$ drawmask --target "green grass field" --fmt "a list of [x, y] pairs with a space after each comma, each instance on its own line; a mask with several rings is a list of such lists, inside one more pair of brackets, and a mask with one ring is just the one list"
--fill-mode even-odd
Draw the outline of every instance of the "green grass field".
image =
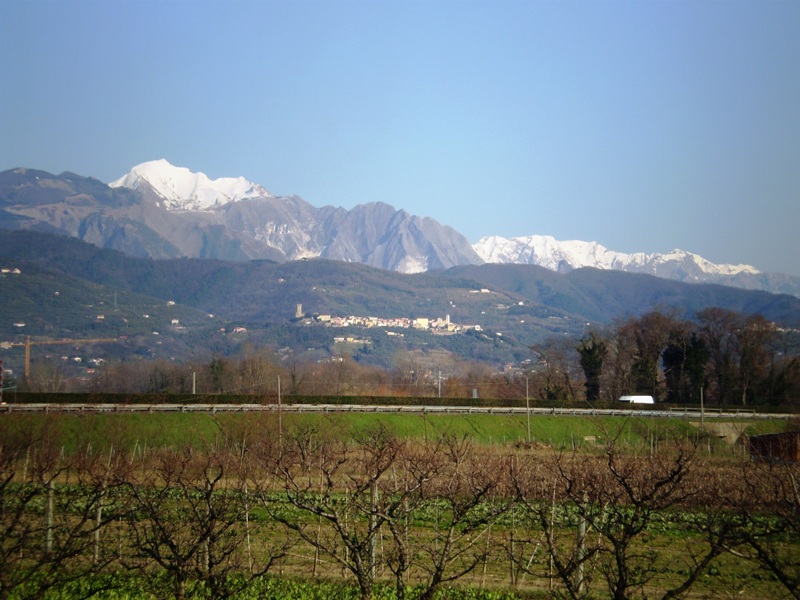
[[[714, 505], [728, 484], [751, 466], [750, 474], [771, 474], [746, 458], [741, 435], [783, 431], [788, 423], [780, 420], [728, 421], [718, 430], [737, 434], [726, 439], [705, 433], [697, 424], [675, 418], [384, 413], [283, 414], [249, 413], [0, 413], [0, 450], [9, 450], [4, 492], [9, 507], [16, 501], [24, 518], [6, 510], [4, 528], [26, 544], [15, 567], [0, 574], [12, 576], [15, 568], [32, 567], [8, 598], [25, 598], [26, 585], [52, 584], [53, 573], [46, 568], [53, 555], [40, 553], [55, 521], [56, 539], [68, 540], [76, 522], [84, 524], [74, 543], [94, 539], [110, 562], [43, 596], [49, 600], [84, 597], [132, 600], [172, 596], [183, 600], [214, 597], [201, 558], [229, 539], [233, 562], [212, 563], [234, 584], [238, 577], [244, 588], [235, 598], [366, 598], [351, 573], [334, 558], [344, 556], [345, 565], [350, 547], [361, 551], [374, 515], [388, 515], [390, 507], [409, 507], [405, 517], [394, 517], [393, 524], [404, 523], [414, 568], [402, 585], [393, 587], [390, 559], [398, 548], [388, 521], [374, 535], [374, 600], [397, 598], [396, 589], [408, 589], [410, 600], [423, 589], [439, 548], [452, 548], [451, 559], [463, 550], [471, 567], [456, 579], [458, 591], [443, 587], [432, 598], [477, 600], [552, 598], [550, 587], [561, 590], [551, 559], [555, 555], [567, 557], [581, 519], [603, 507], [587, 545], [597, 549], [596, 576], [610, 565], [612, 543], [641, 513], [649, 516], [624, 558], [625, 568], [644, 569], [642, 594], [656, 594], [683, 580], [707, 545], [703, 523], [737, 516], [738, 505]], [[726, 551], [704, 566], [690, 597], [777, 598], [786, 591], [763, 564]], [[594, 455], [604, 450], [609, 437], [625, 455], [613, 461], [635, 497], [644, 498], [635, 490], [662, 489], [661, 483], [682, 481], [660, 467], [674, 468], [680, 455], [674, 441], [697, 441], [700, 452], [714, 455], [684, 471], [690, 495], [661, 506], [649, 499], [643, 504], [652, 513], [629, 510], [629, 499], [607, 474], [606, 458]], [[786, 572], [792, 575], [797, 556], [797, 541], [780, 528], [764, 531]], [[292, 542], [269, 576], [248, 583], [245, 556], [258, 562], [287, 540]], [[383, 453], [369, 442], [387, 438], [363, 435], [378, 427], [412, 443], [395, 446], [404, 458]], [[381, 468], [378, 476], [387, 487], [363, 503], [367, 487], [359, 487], [369, 468]], [[145, 550], [157, 542], [159, 548], [176, 548], [177, 555], [163, 563], [148, 562]], [[448, 439], [429, 454], [417, 452], [430, 445], [413, 443], [448, 436], [473, 439], [474, 445]], [[426, 490], [418, 503], [408, 484], [419, 474]], [[796, 523], [779, 511], [753, 523]], [[103, 536], [86, 537], [103, 509]], [[283, 436], [280, 454], [259, 454]], [[558, 538], [549, 550], [543, 547], [545, 530]], [[114, 465], [112, 481], [118, 482], [106, 496], [107, 471]], [[140, 565], [136, 575], [122, 575], [121, 565]], [[353, 447], [327, 444], [325, 439], [353, 440]], [[595, 581], [591, 597], [602, 598], [602, 583]], [[410, 504], [391, 504], [398, 495], [407, 493]], [[48, 473], [57, 473], [55, 486], [43, 483]], [[90, 596], [88, 590], [107, 585], [107, 592]], [[573, 483], [585, 491], [566, 497]], [[93, 545], [83, 545], [80, 556], [89, 556]], [[175, 572], [189, 580], [184, 591]], [[557, 472], [572, 478], [566, 488]], [[216, 456], [221, 462], [203, 463], [204, 457]], [[438, 466], [426, 476], [425, 464]], [[384, 458], [371, 463], [372, 451]], [[589, 501], [586, 490], [600, 495]]]
[[[0, 414], [0, 435], [5, 441], [21, 435], [31, 435], [61, 445], [67, 453], [90, 445], [96, 449], [110, 446], [128, 450], [137, 445], [144, 447], [179, 447], [212, 443], [228, 436], [250, 436], [271, 435], [277, 431], [277, 415], [265, 413], [157, 413], [135, 414], [12, 414]], [[311, 428], [344, 436], [356, 436], [360, 432], [380, 425], [401, 439], [436, 439], [446, 434], [469, 437], [478, 444], [516, 444], [528, 441], [527, 420], [525, 416], [488, 415], [431, 415], [349, 413], [345, 414], [283, 414], [282, 429], [289, 434], [299, 428]], [[721, 452], [732, 444], [714, 436], [706, 438], [696, 423], [680, 419], [608, 417], [604, 416], [530, 416], [531, 443], [556, 449], [591, 448], [601, 446], [608, 437], [615, 437], [620, 445], [633, 451], [677, 439], [703, 440], [708, 449]], [[751, 435], [784, 431], [787, 423], [780, 420], [739, 420], [730, 422], [733, 430]]]

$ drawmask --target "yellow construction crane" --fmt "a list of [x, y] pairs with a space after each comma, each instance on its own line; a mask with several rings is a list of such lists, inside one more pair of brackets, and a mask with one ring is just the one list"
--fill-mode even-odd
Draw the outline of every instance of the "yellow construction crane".
[[4, 349], [8, 349], [12, 347], [25, 347], [24, 377], [26, 381], [29, 379], [30, 371], [30, 356], [31, 346], [36, 345], [78, 344], [105, 343], [109, 343], [118, 342], [117, 338], [74, 339], [46, 340], [40, 340], [32, 341], [28, 335], [25, 342], [0, 342], [0, 348]]

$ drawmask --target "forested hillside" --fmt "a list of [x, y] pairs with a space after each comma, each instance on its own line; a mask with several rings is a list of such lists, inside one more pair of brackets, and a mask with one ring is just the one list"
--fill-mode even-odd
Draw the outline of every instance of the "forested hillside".
[[[791, 401], [797, 382], [797, 335], [800, 299], [714, 285], [684, 284], [642, 275], [584, 269], [561, 275], [532, 265], [487, 265], [408, 275], [353, 264], [319, 259], [280, 263], [268, 261], [234, 262], [201, 259], [141, 260], [63, 237], [31, 232], [0, 232], [0, 298], [6, 317], [0, 324], [0, 340], [18, 344], [5, 355], [6, 367], [20, 373], [24, 340], [118, 338], [118, 342], [102, 349], [102, 360], [167, 360], [173, 366], [159, 368], [163, 375], [189, 362], [206, 366], [221, 358], [234, 363], [256, 352], [271, 352], [283, 369], [344, 357], [361, 365], [415, 372], [415, 378], [445, 377], [455, 389], [471, 391], [480, 385], [468, 383], [475, 363], [497, 373], [534, 375], [536, 394], [546, 399], [595, 397], [586, 387], [587, 371], [581, 367], [579, 348], [595, 334], [608, 354], [592, 389], [607, 399], [632, 391], [647, 392], [665, 401], [696, 402], [701, 384], [707, 389], [708, 398], [724, 404]], [[32, 346], [34, 363], [56, 362], [68, 375], [87, 374], [86, 361], [98, 358], [93, 348]], [[170, 375], [130, 385], [159, 392], [174, 378]], [[519, 382], [508, 380], [491, 388], [519, 395]], [[233, 379], [219, 390], [247, 383]], [[688, 366], [693, 360], [702, 362], [702, 368]], [[705, 346], [692, 349], [699, 338]]]

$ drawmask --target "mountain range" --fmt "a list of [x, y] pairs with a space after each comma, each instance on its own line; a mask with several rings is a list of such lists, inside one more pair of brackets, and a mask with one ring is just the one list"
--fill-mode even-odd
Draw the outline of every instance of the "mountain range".
[[240, 177], [213, 179], [161, 160], [143, 163], [109, 184], [68, 172], [57, 175], [22, 167], [0, 173], [0, 228], [60, 233], [133, 256], [160, 259], [191, 257], [239, 261], [265, 259], [282, 262], [316, 257], [361, 264], [406, 274], [488, 263], [537, 265], [562, 274], [583, 267], [641, 273], [688, 283], [715, 283], [746, 289], [800, 295], [800, 277], [761, 272], [748, 265], [714, 264], [697, 255], [677, 249], [668, 254], [624, 253], [612, 251], [595, 242], [559, 241], [544, 235], [508, 239], [490, 235], [473, 244], [454, 229], [429, 218], [419, 217], [380, 202], [359, 205], [350, 210], [329, 206], [315, 207], [298, 196], [275, 196], [264, 187]]
[[485, 236], [473, 246], [484, 262], [504, 264], [533, 264], [561, 273], [584, 267], [643, 274], [689, 283], [715, 283], [744, 289], [759, 290], [800, 296], [800, 278], [780, 273], [763, 273], [749, 265], [715, 264], [696, 254], [677, 249], [667, 253], [623, 253], [610, 250], [597, 242], [571, 241], [559, 241], [550, 236], [533, 235], [508, 239], [497, 236]]
[[[180, 361], [232, 355], [254, 348], [268, 348], [291, 360], [321, 360], [347, 351], [359, 360], [388, 367], [401, 351], [443, 352], [467, 360], [475, 360], [499, 366], [519, 364], [531, 357], [531, 347], [551, 339], [575, 341], [590, 330], [657, 309], [689, 319], [705, 308], [716, 307], [745, 314], [759, 314], [788, 330], [800, 326], [800, 298], [709, 284], [689, 284], [646, 275], [585, 268], [559, 273], [533, 265], [464, 265], [425, 273], [405, 274], [350, 262], [321, 259], [276, 262], [267, 260], [237, 261], [186, 258], [157, 260], [133, 257], [114, 250], [101, 249], [72, 237], [27, 231], [0, 230], [0, 301], [5, 319], [0, 319], [0, 340], [23, 344], [24, 339], [115, 338], [120, 341], [105, 349], [107, 358], [130, 360], [141, 357]], [[316, 316], [362, 317], [371, 323], [392, 318], [443, 320], [465, 327], [462, 333], [438, 334], [412, 328], [391, 330], [381, 326], [328, 327]], [[2, 358], [18, 369], [22, 352], [10, 352]]]

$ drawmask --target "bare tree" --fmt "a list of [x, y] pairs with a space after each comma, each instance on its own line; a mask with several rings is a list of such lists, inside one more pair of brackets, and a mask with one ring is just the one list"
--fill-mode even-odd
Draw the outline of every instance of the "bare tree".
[[632, 368], [632, 375], [634, 388], [629, 392], [639, 392], [648, 393], [657, 399], [660, 395], [660, 365], [663, 353], [668, 344], [671, 332], [681, 325], [675, 317], [656, 310], [645, 314], [632, 322], [633, 329], [637, 352]]
[[433, 481], [434, 485], [424, 488], [426, 500], [434, 503], [434, 519], [432, 536], [419, 549], [416, 565], [425, 576], [419, 597], [423, 600], [431, 600], [443, 584], [457, 580], [471, 572], [488, 557], [491, 547], [483, 542], [491, 527], [512, 505], [505, 486], [509, 459], [498, 455], [486, 455], [485, 450], [478, 451], [469, 439], [452, 436], [442, 438], [440, 451], [444, 458], [441, 470]]
[[432, 375], [427, 357], [420, 351], [408, 351], [404, 350], [396, 353], [393, 358], [394, 374], [394, 382], [397, 391], [409, 396], [425, 396], [432, 385], [431, 379]]
[[542, 392], [542, 399], [549, 400], [561, 400], [565, 399], [572, 400], [576, 399], [576, 381], [582, 376], [579, 361], [579, 355], [572, 340], [554, 337], [530, 348], [538, 355], [539, 370], [544, 378], [544, 384]]
[[[543, 470], [518, 470], [515, 486], [520, 504], [541, 529], [554, 572], [560, 580], [566, 596], [575, 600], [597, 592], [593, 587], [598, 578], [604, 581], [610, 598], [625, 600], [642, 594], [645, 585], [651, 584], [657, 569], [657, 553], [645, 543], [649, 535], [648, 530], [655, 516], [688, 504], [698, 488], [689, 482], [696, 456], [695, 448], [679, 445], [670, 453], [659, 453], [646, 457], [621, 454], [612, 436], [602, 458], [575, 454], [555, 456]], [[661, 598], [674, 598], [686, 592], [714, 559], [725, 550], [721, 538], [716, 536], [699, 552], [687, 553], [681, 580], [673, 587], [659, 592]], [[531, 572], [529, 566], [517, 557], [516, 567]], [[543, 495], [550, 480], [552, 500]]]
[[[312, 515], [319, 520], [320, 526], [315, 528], [307, 520], [297, 519], [270, 502], [264, 502], [264, 506], [273, 518], [315, 549], [331, 558], [354, 576], [364, 600], [371, 597], [376, 576], [376, 541], [378, 532], [388, 518], [387, 512], [380, 510], [378, 503], [378, 483], [392, 466], [401, 445], [384, 430], [379, 428], [360, 436], [354, 444], [337, 440], [327, 440], [318, 444], [306, 439], [288, 443], [302, 451], [297, 454], [290, 452], [284, 454], [278, 465], [287, 501], [302, 512]], [[301, 436], [308, 437], [314, 432], [302, 431]]]
[[734, 332], [739, 326], [742, 316], [732, 311], [719, 308], [707, 308], [698, 313], [701, 335], [709, 350], [712, 390], [718, 403], [723, 404], [731, 402], [734, 396], [736, 365]]
[[108, 493], [107, 479], [109, 471], [114, 468], [110, 460], [101, 462], [100, 455], [83, 452], [67, 458], [48, 438], [7, 440], [0, 447], [0, 598], [41, 598], [50, 590], [61, 588], [82, 578], [90, 584], [70, 592], [75, 597], [87, 597], [101, 590], [105, 584], [96, 579], [86, 580], [86, 575], [100, 571], [114, 558], [111, 554], [100, 550], [96, 543], [100, 533], [116, 515], [116, 510], [110, 505], [104, 513], [101, 509]]
[[398, 600], [405, 599], [406, 577], [413, 567], [418, 553], [418, 543], [413, 530], [413, 521], [415, 512], [420, 509], [431, 495], [429, 490], [435, 483], [435, 479], [443, 469], [444, 461], [440, 452], [442, 442], [420, 444], [406, 444], [402, 446], [390, 476], [384, 478], [381, 482], [379, 509], [384, 516], [390, 535], [391, 543], [385, 561], [395, 580], [395, 587]]
[[[249, 535], [247, 513], [246, 490], [247, 472], [242, 472], [241, 455], [212, 447], [200, 452], [188, 447], [181, 451], [165, 450], [160, 452], [152, 466], [142, 470], [138, 477], [127, 478], [124, 482], [131, 510], [127, 523], [135, 555], [124, 560], [128, 566], [146, 572], [152, 561], [165, 570], [171, 582], [173, 595], [179, 599], [187, 597], [191, 587], [193, 594], [216, 598], [229, 597], [246, 586], [253, 577], [267, 572], [287, 552], [284, 545], [269, 549], [256, 564], [243, 550]], [[234, 573], [247, 575], [242, 578], [229, 577]]]
[[767, 321], [762, 315], [754, 315], [744, 319], [743, 323], [735, 330], [734, 344], [738, 355], [738, 381], [742, 407], [748, 404], [748, 397], [755, 395], [759, 383], [766, 381], [770, 370], [773, 366], [774, 358], [774, 351], [773, 346], [778, 336], [778, 331], [774, 323]]
[[736, 556], [757, 562], [773, 574], [792, 597], [800, 599], [800, 556], [796, 551], [796, 543], [800, 536], [800, 464], [785, 462], [758, 462], [741, 464], [737, 488], [727, 495], [726, 505], [734, 511], [728, 518], [739, 526], [729, 532], [726, 541], [728, 550]]
[[634, 327], [630, 321], [616, 322], [609, 334], [607, 345], [608, 353], [604, 363], [603, 374], [601, 378], [601, 387], [607, 390], [609, 397], [615, 399], [624, 394], [629, 394], [635, 387], [633, 376], [633, 367], [637, 354], [637, 350], [634, 331]]
[[28, 385], [31, 391], [40, 392], [62, 392], [67, 391], [68, 381], [63, 372], [61, 365], [50, 359], [51, 360], [41, 361], [34, 363]]

